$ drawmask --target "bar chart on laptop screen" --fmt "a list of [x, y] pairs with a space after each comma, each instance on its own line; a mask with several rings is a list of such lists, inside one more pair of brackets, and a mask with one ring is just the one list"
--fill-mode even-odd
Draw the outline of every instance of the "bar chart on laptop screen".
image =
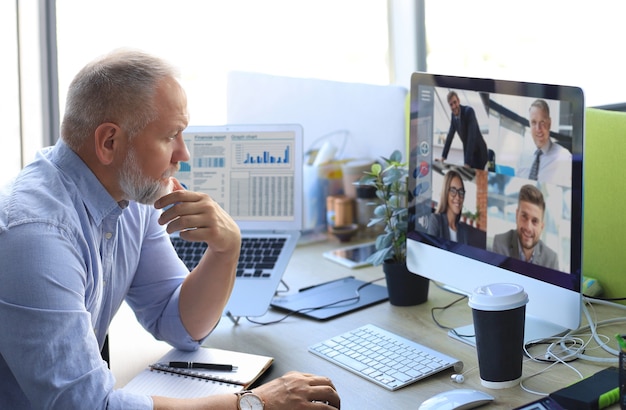
[[291, 132], [251, 132], [231, 133], [222, 131], [191, 133], [184, 139], [191, 156], [189, 162], [181, 162], [177, 178], [192, 190], [206, 193], [237, 220], [264, 221], [291, 221], [295, 216], [295, 169], [301, 163], [294, 158], [295, 144], [295, 135]]
[[283, 165], [289, 168], [292, 161], [290, 153], [292, 148], [290, 144], [282, 142], [271, 144], [238, 144], [235, 148], [235, 162], [237, 166], [254, 165]]
[[230, 181], [230, 213], [240, 219], [253, 218], [251, 219], [266, 218], [270, 220], [288, 220], [294, 216], [294, 180], [293, 139], [272, 135], [264, 137], [257, 134], [256, 138], [240, 138], [233, 144], [231, 153], [232, 163], [232, 169]]

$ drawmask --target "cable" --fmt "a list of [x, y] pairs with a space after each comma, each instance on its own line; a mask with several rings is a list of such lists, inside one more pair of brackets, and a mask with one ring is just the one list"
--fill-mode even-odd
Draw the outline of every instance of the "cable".
[[461, 301], [468, 298], [468, 296], [464, 294], [450, 289], [444, 286], [437, 282], [432, 281], [436, 286], [445, 291], [452, 294], [459, 295], [459, 298], [444, 306], [440, 307], [435, 307], [431, 308], [431, 316], [435, 324], [440, 328], [448, 331], [452, 333], [456, 336], [460, 338], [474, 338], [476, 335], [467, 335], [458, 333], [456, 329], [454, 328], [443, 325], [439, 322], [435, 315], [435, 311], [443, 311], [451, 307]]
[[[584, 298], [584, 303], [582, 307], [582, 311], [586, 318], [588, 323], [587, 325], [570, 331], [559, 338], [546, 339], [533, 341], [534, 344], [543, 344], [549, 340], [550, 344], [546, 350], [546, 362], [554, 361], [558, 362], [563, 361], [570, 361], [578, 359], [605, 364], [612, 364], [617, 363], [619, 352], [608, 345], [611, 338], [605, 335], [598, 334], [597, 329], [602, 326], [623, 322], [626, 322], [626, 317], [613, 318], [601, 321], [597, 321], [592, 303], [596, 303], [607, 304], [611, 306], [616, 304], [606, 301], [591, 300]], [[592, 339], [599, 345], [593, 348], [603, 350], [616, 357], [599, 357], [585, 354], [590, 350], [588, 346]], [[586, 343], [580, 336], [590, 336]], [[620, 308], [626, 309], [626, 307], [620, 305]], [[578, 340], [574, 344], [572, 340]]]
[[[525, 391], [529, 393], [541, 396], [546, 396], [550, 394], [550, 392], [539, 392], [531, 389], [525, 386], [524, 382], [532, 378], [540, 375], [544, 373], [556, 365], [561, 364], [567, 367], [576, 373], [580, 379], [583, 379], [584, 377], [581, 372], [574, 367], [568, 363], [557, 358], [557, 360], [549, 365], [543, 369], [535, 373], [525, 377], [520, 381], [520, 387]], [[533, 360], [531, 359], [527, 359], [526, 361]]]
[[[601, 302], [606, 301], [606, 302], [619, 301], [626, 301], [626, 297], [607, 298], [589, 295], [583, 294], [583, 297], [588, 299], [592, 299], [595, 301]], [[626, 308], [626, 306], [622, 305], [619, 305], [623, 308]]]
[[[437, 319], [435, 315], [435, 312], [440, 310], [443, 311], [447, 309], [461, 301], [466, 299], [467, 297], [466, 295], [462, 295], [462, 296], [456, 299], [447, 305], [440, 307], [435, 307], [431, 308], [431, 316], [434, 322], [439, 328], [452, 332], [455, 336], [465, 338], [472, 338], [476, 335], [467, 335], [458, 333], [455, 328], [449, 327], [441, 324]], [[459, 294], [455, 292], [450, 291], [450, 293]]]
[[[619, 352], [615, 349], [611, 348], [606, 342], [600, 339], [600, 336], [597, 332], [597, 327], [617, 323], [626, 322], [626, 317], [614, 318], [601, 321], [596, 323], [592, 318], [587, 307], [588, 303], [592, 307], [590, 300], [585, 300], [583, 307], [583, 312], [588, 321], [588, 325], [574, 330], [565, 335], [569, 336], [577, 334], [581, 332], [590, 331], [593, 339], [595, 340], [599, 347], [614, 356], [618, 356]], [[618, 363], [618, 358], [616, 357], [607, 358], [590, 356], [582, 353], [577, 353], [577, 357], [584, 360], [601, 363]]]
[[335, 307], [340, 304], [345, 303], [347, 304], [341, 306], [358, 303], [360, 299], [360, 290], [369, 285], [384, 279], [384, 277], [381, 277], [368, 282], [365, 282], [355, 289], [355, 296], [336, 301], [326, 304], [320, 306], [312, 307], [302, 308], [298, 310], [289, 312], [282, 317], [278, 319], [272, 321], [266, 322], [262, 322], [254, 320], [249, 317], [245, 317], [248, 321], [254, 324], [263, 325], [269, 325], [279, 323], [292, 316], [295, 314], [306, 313], [317, 310]]
[[614, 301], [626, 300], [626, 298], [600, 298], [587, 296], [585, 295], [583, 299], [584, 300], [589, 303], [593, 303], [605, 305], [617, 308], [624, 310], [626, 310], [626, 305], [625, 305], [618, 303], [614, 303]]
[[[529, 358], [525, 361], [531, 361], [548, 364], [545, 368], [520, 380], [520, 387], [525, 391], [532, 394], [543, 396], [547, 396], [550, 392], [541, 392], [530, 389], [524, 384], [530, 379], [547, 372], [555, 366], [562, 365], [575, 372], [579, 379], [585, 378], [580, 371], [569, 363], [579, 359], [604, 364], [618, 363], [618, 350], [611, 348], [607, 343], [613, 339], [598, 333], [598, 328], [607, 325], [626, 322], [626, 317], [612, 318], [598, 322], [593, 304], [607, 305], [612, 307], [626, 310], [626, 306], [614, 302], [624, 300], [625, 298], [617, 298], [609, 299], [584, 296], [583, 300], [582, 311], [586, 318], [588, 325], [570, 331], [561, 337], [532, 340], [524, 345], [524, 353]], [[458, 337], [473, 337], [473, 335], [460, 335], [452, 328], [443, 325], [438, 321], [435, 312], [445, 310], [463, 300], [467, 298], [467, 295], [461, 294], [434, 282], [439, 288], [453, 294], [461, 295], [461, 297], [442, 307], [435, 307], [431, 309], [431, 316], [437, 326], [453, 333]], [[602, 349], [615, 357], [599, 357], [588, 355], [589, 351], [594, 349]], [[533, 355], [530, 350], [533, 346], [548, 345], [544, 353], [537, 355]], [[589, 345], [593, 339], [598, 344], [590, 349]], [[470, 369], [460, 375], [462, 376], [474, 369]]]

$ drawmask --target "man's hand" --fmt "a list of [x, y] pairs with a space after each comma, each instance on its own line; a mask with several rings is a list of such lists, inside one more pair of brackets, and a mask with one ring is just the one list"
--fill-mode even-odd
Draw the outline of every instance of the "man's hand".
[[160, 210], [172, 204], [174, 205], [159, 216], [159, 223], [167, 226], [167, 233], [179, 231], [181, 238], [190, 241], [204, 241], [208, 247], [199, 263], [185, 279], [181, 288], [179, 306], [182, 323], [193, 339], [199, 340], [206, 336], [217, 324], [234, 286], [236, 268], [240, 252], [241, 238], [239, 227], [229, 215], [207, 194], [185, 190], [177, 180], [172, 178], [174, 191], [164, 196], [155, 202], [155, 207]]
[[166, 225], [168, 234], [179, 231], [181, 238], [190, 241], [204, 241], [215, 253], [228, 252], [240, 248], [240, 235], [239, 228], [232, 218], [207, 194], [185, 190], [177, 179], [172, 178], [174, 190], [155, 202], [155, 208], [160, 209], [172, 205], [169, 209], [165, 210], [159, 218], [159, 224]]
[[254, 393], [258, 395], [265, 403], [265, 410], [271, 410], [320, 409], [340, 409], [340, 398], [331, 380], [325, 377], [309, 374], [297, 372], [289, 372], [281, 377], [271, 381], [254, 389]]

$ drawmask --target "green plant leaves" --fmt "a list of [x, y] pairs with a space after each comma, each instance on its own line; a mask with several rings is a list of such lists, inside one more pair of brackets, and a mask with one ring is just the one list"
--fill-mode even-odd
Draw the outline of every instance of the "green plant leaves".
[[360, 184], [376, 187], [376, 196], [383, 202], [374, 209], [374, 216], [367, 225], [385, 224], [385, 232], [377, 237], [376, 242], [377, 251], [368, 258], [368, 262], [378, 266], [387, 260], [404, 263], [406, 259], [406, 233], [408, 225], [407, 192], [407, 185], [408, 169], [407, 164], [402, 162], [402, 152], [395, 150], [389, 158], [382, 158], [384, 164], [376, 163], [372, 165], [370, 172], [366, 172], [365, 176], [361, 178]]

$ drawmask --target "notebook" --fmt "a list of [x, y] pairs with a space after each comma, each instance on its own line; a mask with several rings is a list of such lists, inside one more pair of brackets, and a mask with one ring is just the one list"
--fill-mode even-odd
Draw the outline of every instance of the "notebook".
[[[303, 132], [301, 126], [296, 124], [257, 125], [190, 126], [182, 134], [190, 153], [190, 161], [181, 163], [177, 178], [191, 190], [207, 193], [237, 222], [242, 234], [242, 249], [234, 288], [223, 314], [232, 318], [261, 316], [266, 313], [301, 234], [303, 220], [302, 213]], [[176, 235], [172, 235], [172, 240], [179, 255], [190, 269], [194, 267], [206, 248], [205, 244], [184, 241]], [[199, 247], [189, 254], [186, 250]], [[243, 249], [249, 243], [251, 250]]]
[[[204, 347], [200, 347], [197, 351], [190, 352], [172, 349], [155, 363], [142, 371], [123, 387], [124, 390], [139, 394], [156, 395], [175, 398], [186, 398], [201, 397], [223, 393], [233, 393], [249, 388], [273, 363], [273, 357]], [[225, 370], [190, 369], [169, 367], [169, 361], [233, 365], [233, 371]]]

